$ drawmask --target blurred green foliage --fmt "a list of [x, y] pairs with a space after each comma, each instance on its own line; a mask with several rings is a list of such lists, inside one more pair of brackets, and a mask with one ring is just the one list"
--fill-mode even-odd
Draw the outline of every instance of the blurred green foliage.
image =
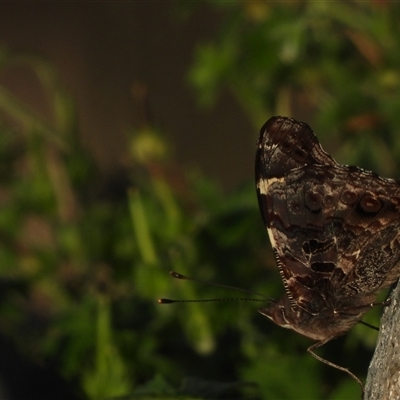
[[[257, 313], [255, 303], [189, 303], [166, 306], [155, 304], [158, 297], [186, 299], [228, 298], [237, 296], [227, 289], [174, 280], [167, 273], [171, 270], [210, 281], [247, 288], [277, 299], [283, 290], [258, 210], [253, 181], [245, 184], [228, 194], [216, 183], [195, 170], [187, 170], [176, 165], [164, 137], [150, 121], [141, 121], [127, 136], [131, 159], [127, 183], [115, 191], [102, 182], [91, 158], [79, 145], [73, 102], [59, 83], [56, 71], [38, 56], [12, 53], [0, 47], [0, 69], [23, 63], [34, 70], [53, 106], [54, 120], [45, 121], [20, 100], [0, 86], [0, 287], [0, 333], [12, 338], [22, 353], [35, 360], [52, 362], [66, 378], [77, 383], [85, 397], [92, 399], [120, 398], [161, 399], [223, 398], [234, 399], [346, 399], [359, 397], [359, 387], [345, 375], [316, 361], [305, 351], [311, 342], [272, 324]], [[207, 3], [220, 16], [221, 29], [214, 41], [200, 45], [188, 80], [196, 88], [200, 102], [211, 107], [221, 89], [232, 91], [257, 130], [273, 114], [287, 115], [308, 122], [339, 161], [360, 165], [393, 177], [399, 167], [400, 153], [399, 128], [400, 45], [399, 4], [382, 1], [358, 2], [213, 2]], [[318, 353], [332, 361], [349, 367], [358, 375], [365, 374], [376, 333], [357, 325], [350, 334], [321, 348]], [[375, 309], [367, 321], [378, 324], [379, 310]], [[196, 2], [183, 7], [196, 11]], [[11, 116], [17, 125], [8, 123]]]

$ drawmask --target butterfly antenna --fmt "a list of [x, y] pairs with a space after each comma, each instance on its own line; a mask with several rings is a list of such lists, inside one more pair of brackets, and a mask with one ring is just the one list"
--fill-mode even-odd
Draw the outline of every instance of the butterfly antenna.
[[162, 298], [157, 300], [159, 304], [183, 303], [192, 302], [205, 302], [228, 301], [251, 301], [264, 302], [267, 300], [271, 300], [262, 295], [262, 294], [245, 289], [233, 286], [222, 284], [205, 281], [195, 278], [188, 277], [179, 273], [174, 271], [170, 271], [169, 274], [173, 277], [177, 279], [188, 280], [209, 285], [216, 287], [244, 292], [252, 295], [256, 295], [262, 297], [262, 299], [244, 298], [222, 298], [210, 299], [188, 300], [174, 300]]

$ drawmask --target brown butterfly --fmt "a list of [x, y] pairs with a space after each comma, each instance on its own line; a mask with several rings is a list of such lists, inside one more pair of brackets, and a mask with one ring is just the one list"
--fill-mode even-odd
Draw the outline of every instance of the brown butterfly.
[[400, 274], [400, 181], [382, 178], [375, 173], [356, 167], [340, 165], [322, 149], [314, 133], [308, 125], [286, 117], [273, 117], [265, 123], [260, 132], [256, 156], [256, 184], [260, 210], [270, 239], [285, 292], [282, 298], [259, 311], [282, 327], [289, 328], [316, 341], [308, 350], [318, 360], [347, 373], [362, 386], [361, 381], [349, 370], [326, 360], [314, 353], [315, 349], [344, 334], [364, 316], [376, 303], [376, 297], [380, 290], [389, 286], [397, 280]]

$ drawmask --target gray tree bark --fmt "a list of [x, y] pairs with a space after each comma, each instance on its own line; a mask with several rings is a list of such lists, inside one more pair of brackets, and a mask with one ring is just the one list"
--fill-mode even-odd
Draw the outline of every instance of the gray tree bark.
[[364, 395], [364, 400], [395, 400], [400, 399], [400, 280], [396, 287], [392, 292], [390, 296], [391, 301], [389, 305], [384, 307], [383, 314], [381, 319], [377, 344], [370, 366], [369, 366]]

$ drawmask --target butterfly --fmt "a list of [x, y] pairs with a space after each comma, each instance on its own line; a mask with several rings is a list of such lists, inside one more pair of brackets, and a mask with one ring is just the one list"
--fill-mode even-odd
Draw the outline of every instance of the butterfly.
[[308, 125], [287, 117], [276, 116], [268, 120], [261, 129], [258, 140], [256, 154], [256, 187], [260, 211], [269, 236], [284, 289], [283, 297], [258, 311], [278, 325], [295, 331], [315, 341], [307, 350], [318, 360], [347, 373], [363, 387], [361, 381], [348, 369], [335, 364], [317, 355], [314, 350], [349, 331], [376, 304], [378, 292], [396, 282], [400, 274], [400, 181], [383, 178], [374, 173], [357, 167], [338, 164], [320, 145], [316, 136]]

